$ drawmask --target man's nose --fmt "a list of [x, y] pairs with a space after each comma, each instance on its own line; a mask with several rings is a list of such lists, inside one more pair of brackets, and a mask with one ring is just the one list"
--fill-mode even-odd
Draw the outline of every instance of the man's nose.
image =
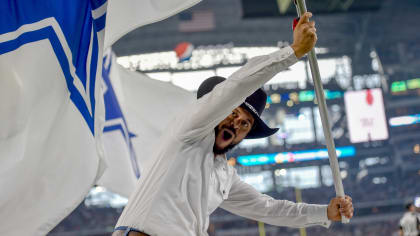
[[242, 119], [239, 115], [239, 117], [234, 118], [232, 122], [233, 122], [233, 126], [235, 129], [239, 129], [240, 127], [241, 121], [242, 123], [243, 117]]

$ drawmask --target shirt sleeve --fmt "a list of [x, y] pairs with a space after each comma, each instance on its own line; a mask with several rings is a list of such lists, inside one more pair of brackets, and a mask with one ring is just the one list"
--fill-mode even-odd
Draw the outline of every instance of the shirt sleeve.
[[244, 66], [234, 73], [225, 81], [219, 84], [209, 93], [199, 99], [176, 121], [178, 129], [179, 135], [184, 141], [193, 140], [204, 136], [213, 131], [214, 127], [224, 119], [250, 95], [272, 78], [276, 74], [286, 69], [298, 61], [291, 47], [286, 47], [267, 55], [251, 58]]
[[233, 179], [232, 186], [229, 193], [228, 199], [223, 202], [220, 207], [235, 214], [251, 219], [274, 225], [281, 226], [294, 227], [296, 228], [320, 225], [328, 228], [332, 222], [327, 219], [327, 205], [321, 205], [301, 203], [296, 203], [285, 200], [276, 200], [269, 196], [261, 193], [256, 190], [251, 186], [242, 181], [235, 172]]

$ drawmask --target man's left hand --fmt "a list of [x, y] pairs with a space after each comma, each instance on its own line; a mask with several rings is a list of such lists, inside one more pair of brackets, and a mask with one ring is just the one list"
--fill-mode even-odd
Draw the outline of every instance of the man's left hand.
[[340, 197], [336, 197], [331, 200], [328, 206], [327, 213], [328, 219], [334, 221], [341, 221], [341, 217], [343, 214], [346, 218], [351, 219], [353, 216], [354, 210], [351, 197], [350, 197], [346, 195], [345, 198]]

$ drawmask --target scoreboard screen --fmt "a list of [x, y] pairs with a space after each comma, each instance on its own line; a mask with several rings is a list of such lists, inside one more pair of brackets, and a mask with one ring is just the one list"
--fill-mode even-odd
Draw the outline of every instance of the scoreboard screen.
[[388, 137], [388, 132], [383, 99], [381, 89], [368, 89], [370, 90], [350, 91], [346, 92], [344, 96], [350, 140], [353, 143], [367, 142], [371, 141], [386, 140]]

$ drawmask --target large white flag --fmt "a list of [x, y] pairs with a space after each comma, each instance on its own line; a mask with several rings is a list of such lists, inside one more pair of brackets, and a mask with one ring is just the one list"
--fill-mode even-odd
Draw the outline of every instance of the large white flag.
[[[68, 1], [46, 0], [41, 2], [21, 1], [5, 1], [0, 4], [0, 121], [0, 187], [2, 191], [0, 198], [0, 235], [44, 235], [75, 208], [81, 202], [88, 191], [101, 175], [105, 166], [103, 150], [102, 134], [105, 115], [100, 81], [101, 76], [105, 21], [112, 25], [122, 15], [107, 16], [107, 2], [103, 0], [78, 0]], [[120, 38], [122, 32], [128, 32], [124, 27], [119, 31], [112, 31], [113, 38]], [[130, 22], [131, 29], [149, 22]], [[186, 7], [196, 1], [178, 1]], [[136, 14], [142, 15], [145, 10], [138, 6]], [[164, 5], [173, 0], [154, 0]], [[129, 4], [135, 0], [121, 2], [121, 4]], [[154, 20], [162, 19], [162, 15], [157, 15]], [[131, 5], [126, 5], [125, 9], [133, 9]], [[117, 1], [113, 1], [114, 7], [118, 7]], [[165, 11], [172, 14], [177, 11]]]
[[41, 3], [25, 1], [4, 1], [1, 5], [0, 18], [0, 119], [0, 187], [2, 191], [0, 198], [0, 235], [44, 235], [77, 206], [95, 182], [101, 161], [98, 155], [102, 152], [100, 137], [102, 130], [101, 125], [104, 114], [100, 87], [97, 82], [101, 75], [101, 66], [104, 22], [98, 20], [93, 17], [94, 9], [102, 6], [89, 1], [51, 1]]

